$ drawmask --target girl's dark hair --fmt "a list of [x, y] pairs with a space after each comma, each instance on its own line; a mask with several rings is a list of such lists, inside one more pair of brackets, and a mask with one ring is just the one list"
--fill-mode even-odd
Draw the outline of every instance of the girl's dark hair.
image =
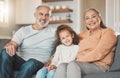
[[60, 40], [59, 33], [64, 30], [66, 30], [70, 32], [70, 33], [74, 35], [73, 42], [73, 44], [78, 44], [79, 42], [79, 38], [75, 31], [68, 25], [63, 24], [63, 25], [58, 26], [56, 31], [56, 35], [57, 39], [55, 45], [55, 49], [58, 45], [62, 44]]
[[[98, 12], [95, 8], [91, 8], [87, 10], [86, 9], [85, 13], [89, 11], [93, 11], [96, 12], [97, 15], [101, 18], [101, 16], [99, 12], [99, 10]], [[102, 28], [107, 28], [104, 24], [102, 19], [101, 19], [100, 26]], [[88, 28], [87, 28], [88, 30], [90, 29]]]

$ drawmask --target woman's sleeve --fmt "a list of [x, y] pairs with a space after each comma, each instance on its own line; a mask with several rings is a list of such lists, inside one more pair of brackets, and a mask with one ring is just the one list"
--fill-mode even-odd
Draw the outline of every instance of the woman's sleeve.
[[107, 30], [103, 33], [99, 42], [95, 49], [89, 52], [80, 53], [79, 51], [77, 62], [78, 61], [85, 62], [92, 62], [103, 59], [109, 52], [112, 52], [112, 50], [115, 46], [117, 39], [116, 41], [116, 36], [113, 30], [112, 29], [108, 29], [110, 30]]

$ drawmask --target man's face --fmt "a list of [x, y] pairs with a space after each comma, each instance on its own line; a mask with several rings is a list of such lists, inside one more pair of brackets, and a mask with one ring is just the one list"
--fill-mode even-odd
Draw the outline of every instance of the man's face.
[[50, 19], [50, 15], [51, 15], [50, 9], [49, 9], [45, 7], [42, 7], [38, 8], [38, 9], [35, 14], [36, 22], [40, 27], [46, 27], [48, 24]]

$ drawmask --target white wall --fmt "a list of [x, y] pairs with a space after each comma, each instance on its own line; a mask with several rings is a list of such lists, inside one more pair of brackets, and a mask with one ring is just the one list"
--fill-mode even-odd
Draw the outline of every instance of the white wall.
[[[56, 2], [58, 1], [54, 2], [50, 2], [44, 3], [42, 4], [46, 4], [50, 6], [66, 6], [71, 9], [73, 10], [73, 12], [69, 12], [68, 14], [68, 12], [60, 13], [52, 13], [53, 16], [56, 15], [63, 17], [62, 16], [66, 17], [69, 13], [71, 15], [70, 19], [74, 22], [70, 23], [66, 23], [73, 27], [74, 30], [78, 33], [79, 33], [81, 29], [80, 25], [81, 27], [81, 14], [82, 16], [81, 12], [82, 6], [81, 7], [83, 0], [74, 0], [72, 1], [62, 1]], [[58, 26], [62, 23], [58, 24], [49, 24], [52, 26]]]

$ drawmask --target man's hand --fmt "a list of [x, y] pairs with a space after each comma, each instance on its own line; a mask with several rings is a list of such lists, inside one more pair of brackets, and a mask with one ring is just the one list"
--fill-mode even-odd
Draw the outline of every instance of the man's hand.
[[54, 65], [49, 65], [48, 67], [48, 71], [58, 68]]
[[15, 55], [16, 51], [18, 46], [16, 42], [12, 41], [9, 42], [9, 43], [4, 46], [4, 48], [5, 48], [7, 53], [11, 56]]

